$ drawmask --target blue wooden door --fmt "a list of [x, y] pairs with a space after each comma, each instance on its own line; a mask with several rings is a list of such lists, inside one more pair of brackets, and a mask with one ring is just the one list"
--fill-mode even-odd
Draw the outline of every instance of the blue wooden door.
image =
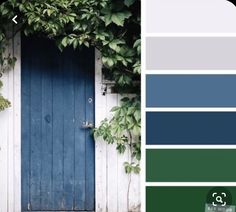
[[22, 211], [93, 211], [95, 203], [94, 160], [94, 143], [90, 129], [82, 128], [83, 122], [87, 121], [90, 123], [94, 123], [94, 49], [84, 49], [76, 51], [69, 48], [62, 53], [57, 49], [54, 43], [48, 40], [33, 37], [31, 38], [22, 38]]

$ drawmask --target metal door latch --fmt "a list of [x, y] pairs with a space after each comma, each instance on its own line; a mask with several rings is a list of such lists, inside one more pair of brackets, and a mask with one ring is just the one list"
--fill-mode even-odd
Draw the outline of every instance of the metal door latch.
[[28, 202], [27, 207], [28, 211], [31, 211], [31, 204], [29, 203]]
[[90, 129], [94, 128], [94, 125], [93, 124], [88, 122], [89, 121], [86, 121], [82, 123], [82, 128], [86, 129]]

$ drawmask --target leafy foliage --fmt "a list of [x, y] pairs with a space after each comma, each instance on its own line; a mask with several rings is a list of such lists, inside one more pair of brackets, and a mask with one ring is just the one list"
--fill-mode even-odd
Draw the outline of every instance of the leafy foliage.
[[[4, 110], [5, 108], [10, 107], [10, 102], [6, 99], [0, 94], [0, 111]], [[0, 82], [0, 89], [1, 89], [3, 85], [1, 81]]]
[[[140, 26], [140, 0], [42, 0], [8, 0], [0, 5], [0, 63], [3, 67], [6, 62], [9, 66], [14, 64], [14, 58], [9, 57], [5, 58], [4, 53], [8, 39], [5, 26], [14, 15], [18, 14], [20, 22], [20, 27], [16, 31], [22, 31], [26, 35], [36, 34], [54, 40], [58, 47], [61, 51], [68, 46], [73, 46], [73, 48], [80, 48], [80, 46], [93, 46], [100, 50], [104, 66], [109, 72], [115, 82], [117, 87], [120, 88], [120, 92], [124, 92], [135, 86], [134, 83], [140, 81], [141, 65], [140, 59], [141, 53]], [[117, 150], [122, 153], [130, 146], [135, 157], [139, 160], [140, 155], [139, 144], [134, 142], [132, 136], [125, 135], [125, 131], [131, 134], [138, 135], [140, 130], [140, 102], [138, 97], [130, 99], [124, 98], [120, 107], [113, 108], [114, 116], [110, 121], [106, 120], [103, 122], [100, 128], [96, 130], [97, 136], [101, 136], [109, 143], [117, 142]], [[126, 172], [132, 171], [137, 172], [138, 168], [136, 169], [134, 164], [130, 164], [130, 169], [126, 163]], [[8, 101], [2, 97], [2, 109], [9, 106]], [[140, 96], [138, 88], [136, 95]]]
[[[5, 53], [7, 43], [4, 38], [5, 38], [5, 35], [0, 33], [0, 77], [2, 76], [4, 72], [9, 70], [15, 64], [16, 58], [12, 57], [11, 55], [7, 55], [7, 56], [3, 53]], [[0, 111], [2, 111], [7, 108], [11, 106], [10, 102], [0, 94]], [[2, 88], [3, 86], [3, 84], [1, 80], [0, 79], [0, 92]]]

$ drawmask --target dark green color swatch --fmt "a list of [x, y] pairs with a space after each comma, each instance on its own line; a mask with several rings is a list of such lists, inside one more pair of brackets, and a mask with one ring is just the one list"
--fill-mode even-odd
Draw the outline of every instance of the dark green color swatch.
[[[212, 204], [213, 200], [209, 200], [208, 196], [211, 196], [215, 189], [214, 187], [146, 187], [146, 212], [205, 212], [205, 208], [206, 204]], [[232, 197], [232, 201], [230, 201], [230, 204], [236, 206], [236, 187], [227, 187], [222, 189], [223, 191], [227, 190], [227, 196], [228, 192]], [[221, 188], [216, 189], [216, 191], [220, 191]], [[220, 192], [218, 193], [220, 196]]]
[[235, 166], [236, 160], [236, 149], [174, 149], [153, 149], [146, 151], [146, 181], [149, 182], [236, 182], [236, 170]]

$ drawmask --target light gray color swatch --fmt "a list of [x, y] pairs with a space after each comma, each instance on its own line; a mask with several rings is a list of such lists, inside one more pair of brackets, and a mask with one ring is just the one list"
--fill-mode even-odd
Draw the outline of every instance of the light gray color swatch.
[[236, 37], [148, 37], [146, 41], [146, 66], [147, 70], [191, 70], [200, 70], [236, 70]]

